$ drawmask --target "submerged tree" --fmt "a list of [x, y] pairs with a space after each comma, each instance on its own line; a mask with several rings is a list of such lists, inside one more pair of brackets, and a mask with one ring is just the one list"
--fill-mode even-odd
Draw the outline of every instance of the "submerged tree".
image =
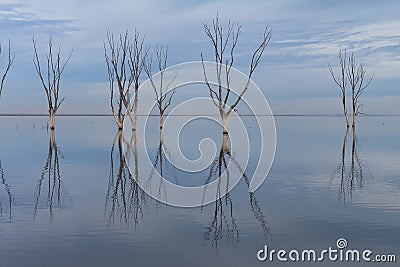
[[347, 127], [351, 126], [347, 110], [346, 97], [347, 93], [346, 90], [347, 85], [349, 85], [351, 90], [352, 112], [352, 127], [355, 127], [356, 123], [357, 117], [360, 113], [364, 105], [360, 103], [359, 99], [361, 95], [370, 84], [373, 78], [373, 75], [369, 78], [366, 77], [366, 66], [362, 63], [357, 63], [353, 53], [347, 56], [346, 49], [342, 54], [342, 50], [339, 51], [339, 57], [340, 73], [337, 77], [334, 73], [333, 68], [331, 64], [329, 64], [329, 70], [333, 79], [340, 89], [344, 115], [346, 120]]
[[157, 64], [156, 69], [159, 73], [159, 80], [155, 82], [152, 72], [152, 59], [150, 58], [145, 65], [145, 71], [150, 81], [153, 90], [155, 94], [156, 103], [159, 111], [160, 120], [159, 121], [160, 133], [163, 129], [165, 110], [170, 106], [172, 98], [175, 92], [175, 87], [170, 93], [170, 85], [174, 82], [175, 78], [174, 78], [165, 85], [164, 76], [167, 66], [168, 52], [168, 48], [161, 45], [157, 45], [155, 49], [156, 58]]
[[[11, 42], [9, 39], [8, 44], [7, 62], [7, 63], [5, 67], [4, 73], [2, 75], [0, 86], [0, 98], [2, 92], [5, 80], [6, 77], [14, 61], [15, 55], [11, 55], [11, 50], [12, 44], [11, 46]], [[2, 47], [0, 42], [0, 57], [2, 53]]]
[[366, 66], [362, 63], [357, 63], [354, 57], [353, 53], [349, 56], [346, 74], [351, 88], [352, 98], [352, 104], [353, 118], [352, 127], [355, 127], [356, 123], [357, 115], [360, 114], [363, 107], [363, 104], [360, 103], [359, 98], [372, 81], [373, 75], [369, 78], [365, 77], [366, 73]]
[[138, 30], [135, 30], [133, 39], [132, 44], [129, 48], [129, 66], [131, 74], [133, 80], [134, 92], [134, 101], [132, 105], [130, 102], [130, 95], [128, 94], [128, 102], [130, 106], [131, 111], [133, 111], [133, 117], [131, 114], [130, 117], [132, 125], [132, 130], [135, 131], [136, 129], [137, 115], [139, 92], [140, 80], [145, 63], [146, 62], [149, 49], [149, 46], [144, 44], [145, 37], [140, 38]]
[[[136, 130], [136, 125], [138, 98], [139, 82], [143, 68], [144, 62], [147, 56], [148, 47], [144, 45], [144, 38], [140, 39], [138, 31], [135, 31], [134, 38], [132, 42], [129, 39], [128, 30], [124, 34], [120, 34], [117, 40], [114, 39], [114, 35], [107, 30], [107, 42], [104, 42], [105, 58], [107, 66], [110, 91], [110, 99], [111, 109], [119, 130], [122, 130], [125, 118], [129, 116], [132, 123], [132, 130]], [[132, 93], [134, 94], [134, 103], [130, 101]], [[134, 89], [134, 92], [131, 91], [133, 85]]]
[[335, 82], [339, 87], [341, 91], [341, 97], [343, 109], [343, 111], [345, 118], [347, 127], [351, 126], [350, 125], [350, 122], [347, 109], [346, 100], [346, 91], [347, 81], [346, 74], [347, 64], [346, 59], [347, 61], [347, 54], [345, 49], [343, 53], [340, 49], [339, 54], [340, 75], [336, 76], [334, 73], [333, 68], [331, 64], [329, 64], [329, 70], [332, 77]]
[[36, 71], [40, 79], [47, 98], [50, 124], [50, 129], [55, 129], [55, 120], [56, 114], [65, 98], [60, 98], [60, 84], [61, 76], [66, 66], [70, 59], [72, 54], [72, 49], [66, 60], [62, 64], [61, 60], [61, 56], [60, 45], [58, 51], [54, 51], [53, 46], [53, 39], [50, 35], [48, 43], [49, 47], [45, 62], [45, 71], [42, 70], [37, 50], [37, 44], [35, 38], [33, 37], [34, 58], [33, 59]]
[[231, 69], [234, 63], [234, 53], [241, 31], [241, 26], [237, 23], [229, 21], [225, 27], [220, 23], [218, 15], [213, 19], [211, 28], [207, 22], [203, 22], [203, 27], [206, 34], [213, 46], [216, 66], [217, 88], [215, 88], [209, 81], [206, 72], [206, 68], [204, 62], [203, 54], [201, 54], [201, 58], [203, 65], [203, 69], [205, 82], [209, 90], [210, 97], [212, 98], [214, 104], [219, 110], [223, 125], [223, 133], [228, 135], [228, 124], [231, 113], [237, 106], [248, 89], [252, 77], [271, 38], [271, 30], [266, 26], [261, 43], [253, 53], [251, 59], [247, 82], [241, 90], [239, 95], [231, 94], [232, 88], [230, 83], [231, 79], [230, 74]]
[[[120, 34], [119, 36], [119, 40], [115, 41], [113, 35], [107, 30], [107, 43], [104, 41], [105, 58], [107, 66], [110, 91], [110, 99], [111, 109], [119, 130], [122, 130], [125, 118], [130, 110], [129, 109], [126, 98], [129, 93], [132, 82], [128, 67], [128, 48], [129, 44], [127, 30], [124, 35]], [[116, 85], [117, 89], [114, 88]]]

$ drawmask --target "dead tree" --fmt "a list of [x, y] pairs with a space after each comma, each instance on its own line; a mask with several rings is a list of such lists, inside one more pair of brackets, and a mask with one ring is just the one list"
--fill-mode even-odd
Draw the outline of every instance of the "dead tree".
[[133, 80], [130, 74], [128, 63], [129, 43], [127, 30], [124, 34], [120, 34], [118, 40], [114, 40], [114, 35], [107, 31], [107, 43], [104, 41], [105, 58], [107, 66], [110, 91], [110, 99], [111, 109], [119, 130], [123, 130], [123, 125], [125, 118], [131, 110], [126, 106], [129, 106], [127, 97], [131, 88]]
[[56, 53], [53, 49], [53, 39], [50, 35], [48, 44], [49, 48], [46, 58], [45, 65], [46, 70], [44, 73], [41, 67], [39, 58], [37, 50], [37, 46], [35, 38], [33, 37], [34, 58], [33, 59], [36, 71], [41, 81], [43, 87], [46, 94], [48, 104], [48, 108], [50, 124], [50, 129], [55, 129], [55, 120], [56, 114], [65, 98], [60, 99], [59, 93], [60, 91], [60, 84], [61, 76], [66, 66], [70, 59], [72, 54], [72, 50], [64, 63], [61, 62], [61, 55], [60, 46]]
[[369, 78], [365, 78], [366, 72], [366, 66], [362, 63], [357, 63], [352, 52], [348, 59], [347, 69], [346, 70], [346, 74], [349, 84], [351, 88], [352, 96], [352, 106], [353, 116], [352, 127], [355, 127], [356, 123], [357, 116], [361, 113], [363, 106], [364, 105], [360, 103], [359, 98], [372, 81], [373, 75]]
[[133, 106], [130, 102], [130, 95], [128, 92], [128, 102], [130, 106], [126, 107], [130, 109], [130, 115], [133, 111], [133, 116], [131, 115], [130, 117], [132, 125], [132, 130], [134, 131], [136, 130], [137, 114], [138, 103], [140, 80], [146, 59], [149, 51], [149, 46], [144, 44], [144, 37], [140, 38], [138, 30], [135, 30], [133, 39], [132, 44], [129, 48], [129, 66], [131, 75], [133, 80], [134, 92], [134, 99]]
[[171, 90], [170, 89], [171, 84], [175, 81], [176, 76], [166, 85], [164, 81], [164, 76], [167, 66], [168, 51], [168, 47], [164, 47], [163, 45], [157, 45], [155, 49], [156, 58], [157, 64], [156, 68], [159, 73], [159, 80], [156, 82], [152, 74], [152, 59], [150, 58], [144, 66], [145, 71], [150, 81], [153, 90], [155, 94], [155, 98], [156, 102], [159, 112], [159, 120], [160, 133], [163, 129], [164, 117], [166, 109], [170, 106], [172, 98], [175, 93], [175, 88]]
[[228, 123], [230, 114], [237, 106], [248, 89], [253, 74], [260, 61], [265, 49], [269, 43], [271, 36], [271, 30], [266, 26], [263, 36], [262, 41], [252, 55], [247, 81], [243, 88], [238, 95], [231, 94], [230, 73], [232, 67], [234, 63], [234, 53], [241, 31], [241, 26], [237, 23], [229, 21], [225, 27], [220, 23], [218, 15], [213, 19], [211, 28], [207, 22], [203, 22], [203, 27], [206, 34], [213, 46], [216, 66], [217, 88], [214, 89], [214, 87], [209, 81], [206, 72], [203, 55], [201, 53], [201, 58], [203, 65], [203, 70], [205, 82], [209, 90], [210, 97], [212, 98], [214, 104], [219, 110], [222, 121], [224, 134], [228, 134]]
[[[147, 56], [148, 48], [144, 43], [144, 38], [140, 38], [138, 31], [136, 29], [134, 36], [133, 41], [130, 41], [128, 31], [123, 34], [120, 34], [117, 40], [114, 39], [114, 35], [107, 30], [107, 42], [104, 42], [105, 58], [107, 66], [110, 91], [110, 99], [111, 109], [119, 130], [123, 130], [123, 124], [126, 116], [129, 116], [132, 124], [132, 130], [136, 130], [137, 110], [138, 100], [139, 80], [142, 73], [144, 62]], [[134, 94], [134, 102], [131, 103], [132, 94]], [[133, 85], [134, 89], [134, 92], [131, 91]]]
[[343, 54], [341, 49], [339, 52], [338, 58], [339, 56], [340, 74], [337, 76], [335, 75], [331, 64], [329, 64], [329, 70], [332, 77], [334, 81], [339, 87], [341, 91], [341, 95], [343, 110], [346, 121], [346, 124], [348, 128], [350, 126], [350, 122], [347, 109], [346, 100], [346, 91], [347, 81], [346, 74], [347, 64], [346, 59], [347, 61], [347, 55], [346, 50], [344, 50]]
[[347, 109], [346, 98], [347, 93], [346, 90], [347, 85], [349, 85], [351, 90], [352, 112], [352, 127], [355, 127], [357, 118], [357, 116], [361, 113], [363, 106], [358, 99], [361, 95], [370, 84], [372, 82], [373, 76], [368, 79], [365, 78], [366, 73], [366, 69], [365, 65], [361, 63], [357, 63], [352, 52], [348, 57], [345, 49], [343, 54], [341, 49], [339, 52], [339, 57], [340, 73], [337, 77], [334, 73], [333, 68], [331, 64], [329, 64], [329, 70], [333, 79], [340, 89], [344, 115], [346, 120], [347, 127], [350, 127], [350, 122]]
[[[12, 64], [13, 64], [15, 56], [15, 54], [11, 55], [11, 50], [12, 44], [11, 46], [11, 42], [9, 39], [8, 44], [8, 57], [7, 64], [5, 68], [4, 73], [3, 73], [0, 85], [0, 98], [1, 96], [2, 90], [4, 85], [5, 79], [10, 69]], [[0, 42], [0, 57], [2, 53], [2, 47]]]

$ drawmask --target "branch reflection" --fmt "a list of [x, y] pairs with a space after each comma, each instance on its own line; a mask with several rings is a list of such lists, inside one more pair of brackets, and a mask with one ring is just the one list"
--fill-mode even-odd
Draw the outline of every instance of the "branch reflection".
[[[136, 229], [140, 221], [144, 219], [143, 212], [143, 206], [147, 206], [147, 194], [138, 186], [139, 176], [137, 148], [137, 141], [136, 134], [133, 130], [131, 138], [129, 141], [126, 140], [122, 131], [118, 131], [114, 138], [110, 153], [110, 166], [108, 186], [105, 202], [105, 211], [107, 218], [108, 227], [115, 226], [116, 220], [128, 227], [132, 221]], [[133, 176], [131, 173], [126, 162], [133, 156], [134, 158], [134, 165]], [[125, 144], [127, 149], [124, 154], [123, 148], [123, 144]]]
[[[14, 203], [14, 201], [13, 196], [11, 192], [11, 188], [9, 184], [7, 183], [4, 171], [1, 160], [0, 161], [0, 171], [1, 183], [5, 193], [6, 193], [7, 196], [5, 196], [7, 203], [8, 201], [7, 205], [4, 205], [4, 208], [3, 207], [3, 194], [0, 194], [0, 220], [5, 220], [3, 219], [7, 218], [8, 221], [11, 222], [12, 216], [12, 207]], [[3, 209], [9, 210], [8, 211], [8, 216], [6, 217], [3, 217]], [[5, 214], [7, 212], [6, 210]]]
[[[234, 166], [237, 168], [243, 179], [246, 185], [248, 194], [251, 211], [258, 222], [263, 232], [265, 241], [269, 232], [269, 228], [262, 210], [253, 192], [249, 192], [250, 181], [244, 169], [240, 165], [231, 151], [229, 144], [228, 135], [224, 134], [221, 148], [218, 156], [211, 165], [208, 177], [205, 182], [205, 185], [209, 184], [213, 176], [218, 175], [218, 185], [215, 204], [214, 202], [214, 211], [212, 219], [204, 234], [204, 242], [206, 243], [210, 242], [212, 247], [218, 248], [219, 241], [222, 241], [225, 237], [228, 244], [232, 242], [238, 243], [240, 239], [240, 233], [234, 213], [234, 203], [228, 189], [229, 189], [230, 175], [228, 168], [227, 168], [229, 161], [232, 161]], [[224, 171], [226, 172], [227, 181], [225, 189], [221, 187], [221, 177]], [[221, 198], [221, 190], [224, 190], [225, 196]], [[204, 209], [202, 206], [202, 213]]]
[[355, 126], [352, 130], [352, 139], [351, 147], [350, 164], [347, 163], [346, 159], [348, 138], [349, 134], [349, 128], [347, 128], [343, 141], [341, 155], [341, 159], [338, 167], [335, 172], [339, 175], [340, 181], [340, 186], [338, 196], [338, 200], [345, 204], [348, 199], [352, 199], [354, 192], [363, 188], [364, 180], [364, 164], [358, 154], [358, 147], [356, 130]]
[[[164, 177], [166, 176], [166, 171], [169, 172], [170, 170], [170, 165], [168, 161], [165, 157], [165, 153], [169, 153], [167, 147], [164, 142], [163, 133], [163, 129], [160, 129], [160, 135], [159, 144], [156, 150], [155, 159], [150, 173], [146, 185], [146, 189], [150, 191], [152, 190], [151, 186], [153, 177], [155, 172], [158, 171], [160, 177], [160, 181], [158, 182], [158, 186], [157, 190], [158, 198], [159, 199], [165, 202], [167, 201], [167, 194]], [[160, 201], [156, 201], [157, 207], [163, 206]], [[176, 175], [175, 178], [176, 180]]]
[[61, 209], [62, 207], [63, 196], [69, 199], [69, 203], [71, 200], [66, 189], [64, 188], [60, 171], [60, 164], [59, 159], [60, 155], [60, 151], [56, 143], [54, 130], [50, 130], [50, 134], [48, 152], [48, 156], [45, 164], [42, 170], [41, 175], [36, 187], [35, 194], [34, 219], [35, 219], [40, 208], [40, 204], [42, 192], [43, 189], [47, 189], [46, 200], [46, 206], [48, 206], [50, 219], [51, 221], [53, 219], [54, 209], [56, 208]]

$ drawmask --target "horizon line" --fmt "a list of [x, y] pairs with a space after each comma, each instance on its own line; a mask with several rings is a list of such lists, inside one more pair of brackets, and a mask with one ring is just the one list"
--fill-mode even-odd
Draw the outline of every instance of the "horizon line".
[[[344, 114], [334, 114], [336, 113], [328, 114], [324, 114], [312, 113], [308, 114], [302, 113], [282, 113], [278, 114], [241, 114], [237, 116], [242, 117], [255, 117], [259, 116], [286, 117], [342, 117]], [[56, 115], [60, 117], [113, 117], [113, 114], [97, 113], [61, 113]], [[0, 117], [46, 117], [50, 115], [43, 113], [0, 113]], [[400, 116], [400, 114], [395, 114], [376, 113], [372, 114], [360, 114], [357, 116], [364, 117], [378, 117], [382, 116], [383, 117]], [[185, 116], [213, 116], [217, 117], [220, 115], [210, 114], [176, 114], [170, 115], [166, 114], [166, 116], [176, 117]], [[137, 117], [158, 117], [160, 114], [152, 114], [146, 115], [142, 114], [138, 114]]]

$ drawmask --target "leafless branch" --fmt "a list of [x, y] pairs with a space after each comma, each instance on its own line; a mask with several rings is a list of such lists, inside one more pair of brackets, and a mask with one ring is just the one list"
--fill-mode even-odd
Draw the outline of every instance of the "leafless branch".
[[357, 115], [359, 115], [363, 107], [359, 99], [362, 94], [365, 90], [371, 83], [373, 79], [374, 75], [373, 75], [368, 79], [366, 79], [366, 66], [362, 63], [357, 63], [353, 53], [352, 52], [348, 59], [348, 63], [346, 67], [346, 76], [350, 86], [351, 87], [352, 101], [353, 121], [352, 126], [355, 128]]
[[157, 45], [154, 50], [156, 58], [156, 68], [159, 77], [157, 82], [154, 80], [155, 78], [152, 71], [153, 67], [152, 57], [148, 57], [145, 65], [144, 63], [144, 70], [148, 77], [153, 90], [155, 94], [155, 98], [157, 106], [159, 110], [160, 120], [160, 129], [163, 129], [163, 124], [164, 116], [166, 109], [170, 106], [173, 96], [176, 93], [175, 88], [170, 91], [170, 87], [175, 80], [177, 76], [177, 71], [174, 77], [170, 80], [166, 86], [164, 82], [165, 77], [164, 77], [167, 66], [168, 52], [168, 47], [161, 45]]
[[[234, 63], [234, 52], [238, 42], [239, 37], [241, 33], [241, 27], [238, 23], [229, 21], [225, 26], [221, 23], [217, 14], [216, 18], [212, 20], [212, 25], [209, 25], [207, 22], [203, 22], [203, 28], [205, 33], [212, 45], [214, 53], [214, 58], [216, 66], [216, 85], [219, 89], [214, 89], [208, 78], [204, 61], [203, 54], [201, 54], [201, 58], [202, 62], [204, 79], [209, 91], [210, 96], [213, 101], [214, 105], [218, 107], [222, 118], [226, 122], [232, 112], [240, 102], [243, 96], [246, 92], [248, 90], [252, 75], [259, 64], [262, 56], [271, 39], [271, 30], [266, 26], [263, 36], [262, 41], [252, 55], [248, 77], [247, 81], [243, 88], [234, 99], [230, 102], [231, 94], [231, 80], [230, 76], [232, 67]], [[227, 132], [227, 125], [224, 125], [224, 132]]]
[[[11, 49], [12, 47], [10, 39], [8, 41], [8, 58], [6, 66], [3, 74], [2, 77], [0, 85], [0, 98], [2, 92], [5, 80], [6, 77], [10, 69], [12, 64], [13, 64], [15, 56], [15, 54], [11, 55]], [[0, 54], [1, 56], [2, 49], [1, 42], [0, 45]]]
[[46, 72], [44, 75], [41, 67], [40, 60], [38, 54], [37, 45], [34, 35], [32, 39], [33, 43], [34, 55], [33, 61], [37, 73], [41, 82], [47, 98], [48, 105], [48, 109], [50, 121], [51, 129], [54, 129], [55, 117], [57, 112], [65, 98], [59, 99], [60, 86], [60, 82], [62, 74], [72, 55], [72, 50], [67, 58], [63, 64], [61, 61], [61, 52], [59, 47], [57, 52], [54, 52], [53, 45], [53, 39], [51, 36], [49, 37], [48, 46], [49, 47], [45, 62], [46, 66]]
[[337, 77], [334, 73], [334, 71], [332, 66], [330, 63], [328, 66], [330, 73], [335, 83], [339, 86], [341, 93], [341, 97], [344, 115], [346, 120], [347, 127], [351, 126], [350, 125], [346, 104], [346, 94], [347, 80], [346, 75], [347, 61], [347, 53], [345, 49], [343, 53], [340, 49], [338, 56], [339, 61], [340, 73]]
[[[149, 47], [144, 43], [145, 37], [141, 38], [137, 29], [136, 28], [132, 40], [130, 40], [128, 31], [119, 35], [117, 39], [114, 38], [114, 35], [107, 30], [107, 40], [104, 44], [104, 54], [107, 67], [110, 92], [110, 103], [112, 112], [119, 129], [123, 129], [123, 123], [126, 116], [129, 115], [132, 123], [132, 130], [136, 130], [136, 122], [138, 99], [138, 92], [140, 84], [140, 79], [148, 53]], [[131, 98], [134, 94], [134, 102], [132, 103]]]

